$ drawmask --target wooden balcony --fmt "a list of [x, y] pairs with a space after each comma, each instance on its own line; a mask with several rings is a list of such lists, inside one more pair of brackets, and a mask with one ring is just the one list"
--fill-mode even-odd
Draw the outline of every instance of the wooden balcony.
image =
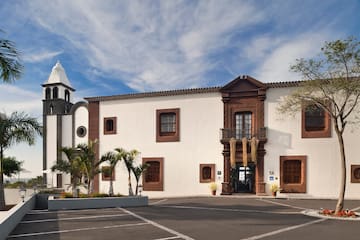
[[236, 129], [220, 129], [220, 139], [221, 143], [228, 143], [229, 141], [232, 137], [239, 141], [239, 142], [245, 137], [250, 140], [252, 137], [256, 137], [258, 139], [262, 142], [266, 142], [267, 140], [267, 128], [265, 127], [258, 129], [258, 131], [254, 133], [248, 133], [242, 132]]

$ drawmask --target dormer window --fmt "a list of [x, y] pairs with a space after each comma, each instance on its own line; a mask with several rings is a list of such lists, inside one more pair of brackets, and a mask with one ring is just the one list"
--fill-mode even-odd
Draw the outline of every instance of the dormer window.
[[55, 87], [53, 89], [53, 99], [57, 99], [58, 97], [58, 89], [59, 88]]
[[46, 88], [45, 93], [45, 99], [50, 99], [51, 97], [51, 90], [48, 86], [48, 88]]
[[64, 93], [65, 96], [65, 100], [66, 102], [70, 102], [70, 92], [66, 89]]

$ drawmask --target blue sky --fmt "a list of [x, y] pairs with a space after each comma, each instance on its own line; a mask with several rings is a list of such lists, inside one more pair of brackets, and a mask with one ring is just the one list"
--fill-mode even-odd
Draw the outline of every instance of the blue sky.
[[[51, 0], [1, 0], [0, 9], [1, 22], [0, 27], [6, 33], [0, 33], [0, 37], [14, 41], [21, 52], [25, 70], [22, 79], [11, 85], [0, 83], [0, 110], [9, 114], [14, 111], [25, 111], [41, 120], [42, 108], [42, 90], [40, 85], [47, 79], [53, 65], [60, 60], [76, 92], [77, 100], [91, 96], [121, 94], [123, 93], [224, 85], [239, 75], [250, 75], [264, 82], [299, 80], [299, 77], [289, 71], [289, 66], [297, 58], [315, 57], [324, 42], [354, 36], [360, 39], [360, 0], [339, 1], [332, 0], [318, 1], [278, 0], [247, 1], [205, 0], [198, 1], [154, 0], [131, 1], [103, 0]], [[40, 175], [42, 167], [42, 146], [40, 138], [34, 148], [19, 144], [6, 153], [26, 162], [24, 166], [29, 172], [20, 175], [25, 177]]]

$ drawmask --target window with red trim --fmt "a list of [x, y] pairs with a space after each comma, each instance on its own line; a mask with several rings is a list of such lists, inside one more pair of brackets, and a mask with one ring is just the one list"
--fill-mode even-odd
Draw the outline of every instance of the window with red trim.
[[146, 191], [163, 191], [163, 158], [143, 158], [143, 164], [147, 163], [149, 167], [146, 170], [143, 174], [143, 190]]
[[180, 125], [179, 121], [180, 117], [180, 110], [181, 109], [178, 108], [174, 109], [160, 109], [156, 111], [156, 141], [159, 142], [172, 142], [179, 141], [180, 139]]

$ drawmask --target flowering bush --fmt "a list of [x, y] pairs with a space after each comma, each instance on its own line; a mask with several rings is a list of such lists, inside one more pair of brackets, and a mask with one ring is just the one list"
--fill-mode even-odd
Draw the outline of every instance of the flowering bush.
[[270, 190], [272, 191], [270, 192], [275, 192], [280, 191], [280, 190], [279, 186], [275, 183], [273, 185], [272, 183]]
[[210, 185], [211, 192], [212, 191], [216, 191], [217, 189], [217, 184], [215, 182], [211, 182]]
[[359, 217], [354, 211], [348, 210], [343, 210], [339, 212], [336, 215], [334, 210], [326, 209], [324, 209], [319, 212], [319, 213], [327, 216], [342, 217]]

